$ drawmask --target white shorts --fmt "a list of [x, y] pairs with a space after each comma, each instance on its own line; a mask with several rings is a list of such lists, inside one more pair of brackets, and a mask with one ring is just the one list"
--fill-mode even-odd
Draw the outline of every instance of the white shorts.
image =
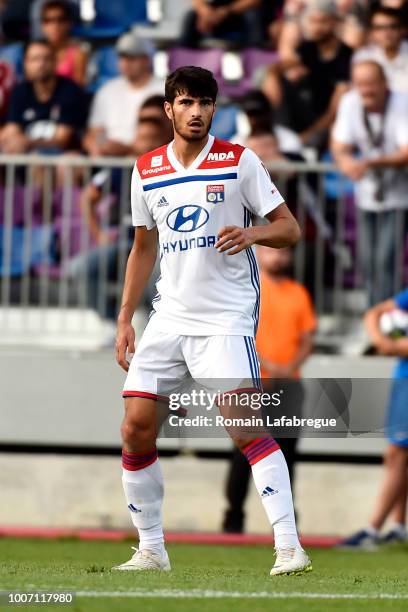
[[253, 337], [227, 335], [205, 336], [192, 336], [176, 335], [156, 330], [149, 322], [133, 356], [123, 390], [123, 397], [143, 397], [153, 399], [167, 399], [170, 394], [185, 388], [189, 381], [194, 381], [214, 391], [252, 390], [260, 388], [260, 370]]

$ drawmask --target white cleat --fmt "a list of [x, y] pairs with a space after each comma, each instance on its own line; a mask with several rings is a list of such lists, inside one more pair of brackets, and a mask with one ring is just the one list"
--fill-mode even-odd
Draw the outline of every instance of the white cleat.
[[299, 575], [312, 570], [312, 563], [305, 551], [300, 546], [293, 548], [276, 548], [276, 561], [270, 572], [271, 576], [292, 574]]
[[130, 560], [120, 565], [111, 568], [115, 570], [136, 571], [143, 570], [168, 571], [171, 570], [169, 559], [167, 552], [162, 556], [148, 550], [140, 550], [134, 547], [131, 548], [136, 551], [135, 552]]

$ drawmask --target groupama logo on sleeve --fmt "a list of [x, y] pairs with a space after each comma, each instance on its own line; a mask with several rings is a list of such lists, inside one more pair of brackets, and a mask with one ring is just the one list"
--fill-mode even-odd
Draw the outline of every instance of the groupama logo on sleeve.
[[172, 210], [168, 215], [166, 221], [170, 229], [181, 232], [191, 232], [197, 230], [207, 223], [209, 218], [209, 214], [207, 210], [197, 205], [184, 205]]

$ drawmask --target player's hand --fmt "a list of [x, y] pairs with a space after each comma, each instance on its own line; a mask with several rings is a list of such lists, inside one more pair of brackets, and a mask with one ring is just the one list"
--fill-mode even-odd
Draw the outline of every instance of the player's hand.
[[135, 351], [135, 332], [130, 322], [119, 322], [118, 320], [116, 342], [115, 346], [116, 354], [116, 359], [119, 365], [127, 372], [129, 369], [129, 363], [126, 358], [126, 352], [133, 354]]
[[254, 243], [252, 236], [251, 228], [244, 228], [236, 226], [225, 226], [218, 232], [218, 240], [215, 245], [215, 248], [221, 253], [226, 252], [227, 255], [234, 255], [252, 246]]
[[383, 355], [394, 356], [397, 354], [396, 350], [397, 348], [396, 343], [397, 342], [386, 337], [381, 339], [381, 341], [377, 342], [376, 345], [377, 350], [379, 354]]

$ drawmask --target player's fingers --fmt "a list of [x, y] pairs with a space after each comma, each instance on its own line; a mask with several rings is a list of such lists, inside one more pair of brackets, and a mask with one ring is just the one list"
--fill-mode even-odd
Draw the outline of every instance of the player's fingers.
[[238, 236], [233, 239], [232, 239], [218, 249], [218, 252], [222, 253], [228, 251], [233, 248], [238, 246], [244, 245], [244, 238], [242, 235], [238, 235]]
[[225, 235], [225, 234], [230, 232], [235, 229], [236, 229], [236, 226], [224, 226], [224, 227], [220, 229], [218, 233], [218, 237], [220, 238]]
[[241, 230], [238, 228], [233, 228], [235, 229], [231, 231], [226, 234], [215, 243], [215, 248], [219, 248], [225, 244], [226, 243], [237, 238], [241, 235]]
[[128, 339], [128, 349], [127, 347], [128, 353], [134, 354], [135, 352], [135, 339], [133, 335], [132, 337]]
[[246, 249], [247, 247], [242, 243], [232, 248], [227, 251], [226, 255], [234, 255]]
[[116, 348], [116, 359], [118, 364], [126, 371], [128, 371], [129, 367], [129, 365], [127, 361], [125, 356], [126, 354], [126, 344], [125, 340], [117, 343]]

